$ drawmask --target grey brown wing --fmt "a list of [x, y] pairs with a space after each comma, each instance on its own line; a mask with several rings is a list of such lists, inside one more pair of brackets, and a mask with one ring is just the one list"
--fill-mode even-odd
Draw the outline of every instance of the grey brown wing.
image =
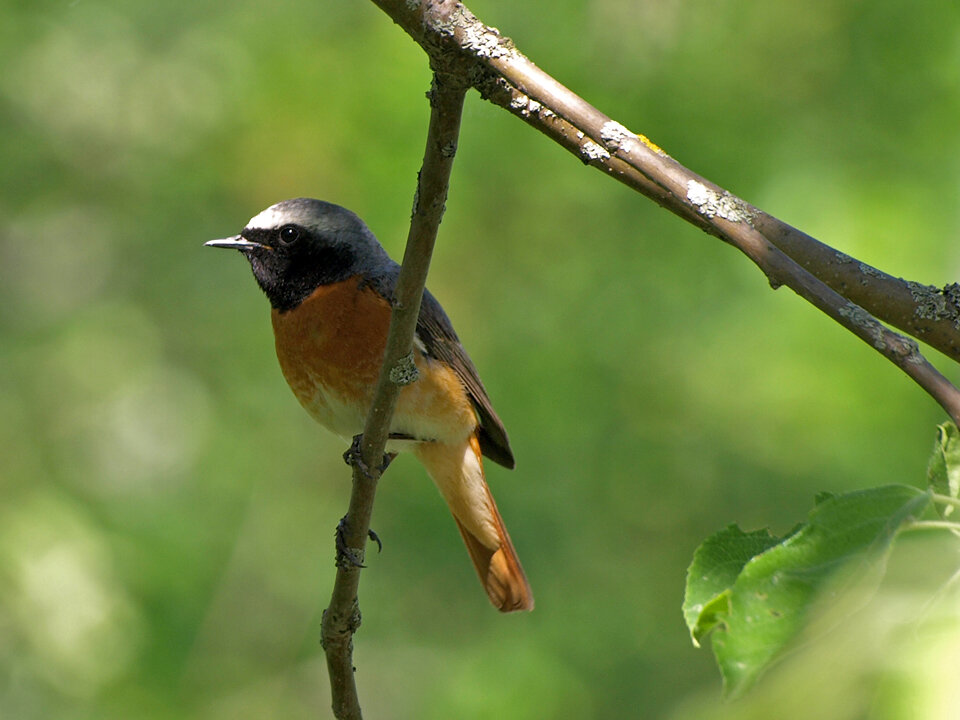
[[515, 463], [505, 428], [494, 410], [476, 369], [459, 340], [448, 318], [439, 303], [429, 292], [425, 290], [417, 325], [417, 334], [429, 355], [446, 363], [453, 369], [467, 391], [479, 416], [478, 440], [484, 457], [508, 468], [513, 468]]

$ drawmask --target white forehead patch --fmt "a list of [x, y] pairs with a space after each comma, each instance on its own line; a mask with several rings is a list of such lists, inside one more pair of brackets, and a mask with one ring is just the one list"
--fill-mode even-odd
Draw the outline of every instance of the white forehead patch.
[[273, 205], [252, 218], [246, 226], [251, 229], [276, 229], [290, 220], [282, 211], [278, 210], [278, 205]]

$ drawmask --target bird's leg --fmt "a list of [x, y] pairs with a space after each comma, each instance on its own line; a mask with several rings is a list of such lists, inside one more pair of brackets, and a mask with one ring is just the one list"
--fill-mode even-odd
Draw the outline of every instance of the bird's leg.
[[[362, 556], [358, 556], [358, 551], [348, 546], [345, 539], [348, 524], [346, 515], [339, 522], [336, 529], [336, 567], [353, 566], [363, 568]], [[368, 480], [374, 479], [367, 464], [363, 461], [361, 448], [363, 435], [358, 434], [353, 437], [350, 447], [343, 454], [344, 461], [349, 465], [358, 469], [361, 474]], [[384, 473], [398, 453], [390, 452], [384, 454], [381, 464], [377, 468], [380, 474]], [[375, 531], [368, 529], [368, 537], [378, 545], [378, 552], [382, 551], [382, 542]], [[393, 439], [410, 439], [410, 436], [392, 432], [389, 437]]]

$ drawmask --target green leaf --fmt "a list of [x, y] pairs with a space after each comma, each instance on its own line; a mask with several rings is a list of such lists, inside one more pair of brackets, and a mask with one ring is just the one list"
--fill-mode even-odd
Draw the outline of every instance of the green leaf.
[[828, 491], [821, 491], [815, 495], [814, 502], [815, 505], [818, 505], [837, 496], [835, 494]]
[[[927, 467], [927, 475], [929, 487], [933, 492], [954, 498], [960, 497], [960, 433], [953, 422], [946, 422], [937, 427], [938, 434], [936, 442]], [[942, 517], [947, 518], [957, 510], [953, 505], [937, 506]]]
[[[836, 580], [838, 569], [847, 568], [852, 583], [877, 585], [894, 535], [905, 521], [923, 512], [930, 504], [930, 494], [909, 486], [886, 486], [833, 497], [820, 496], [806, 523], [782, 540], [770, 537], [766, 532], [744, 533], [733, 525], [711, 537], [696, 552], [688, 576], [684, 611], [695, 642], [712, 629], [712, 647], [723, 677], [725, 694], [730, 698], [743, 693], [774, 660], [778, 658], [805, 626], [809, 611], [829, 582]], [[829, 598], [833, 604], [842, 605], [842, 588]]]
[[731, 525], [705, 540], [696, 551], [688, 571], [683, 609], [685, 619], [695, 646], [729, 611], [729, 596], [731, 588], [747, 562], [757, 555], [781, 541], [766, 530], [745, 533], [735, 525]]

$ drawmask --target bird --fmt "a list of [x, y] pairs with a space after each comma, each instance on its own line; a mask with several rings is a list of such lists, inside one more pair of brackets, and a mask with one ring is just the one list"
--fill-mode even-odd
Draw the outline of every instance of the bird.
[[[248, 259], [257, 283], [270, 302], [276, 352], [283, 375], [300, 404], [323, 427], [346, 440], [360, 436], [373, 397], [385, 349], [395, 287], [400, 270], [364, 222], [345, 207], [312, 198], [296, 198], [274, 204], [253, 217], [238, 235], [206, 242], [207, 246], [237, 250]], [[389, 452], [411, 451], [427, 471], [449, 507], [482, 584], [492, 604], [502, 612], [530, 610], [535, 606], [531, 589], [486, 480], [484, 459], [512, 469], [515, 463], [509, 439], [474, 366], [440, 303], [425, 289], [416, 327], [413, 355], [419, 379], [401, 388], [390, 428]]]

